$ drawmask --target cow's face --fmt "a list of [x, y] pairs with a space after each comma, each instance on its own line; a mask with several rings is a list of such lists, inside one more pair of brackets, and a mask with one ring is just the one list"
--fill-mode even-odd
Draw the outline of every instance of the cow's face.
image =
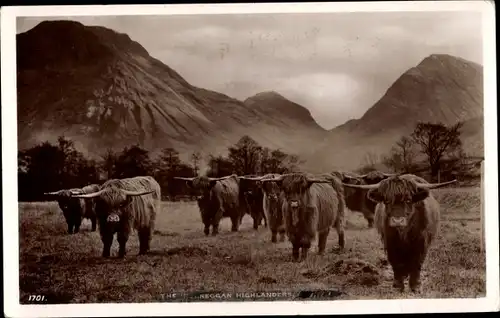
[[123, 219], [127, 219], [128, 215], [124, 215], [126, 211], [133, 202], [133, 197], [147, 195], [155, 192], [154, 190], [146, 191], [131, 191], [118, 188], [114, 186], [109, 186], [96, 192], [87, 194], [75, 195], [72, 197], [79, 198], [90, 199], [95, 198], [95, 204], [96, 214], [100, 217], [102, 221], [111, 225], [120, 223]]
[[78, 201], [76, 198], [76, 200], [71, 198], [70, 196], [66, 196], [62, 195], [57, 198], [58, 205], [63, 212], [65, 214], [69, 212], [74, 208], [75, 208], [75, 203], [79, 202]]
[[385, 182], [381, 182], [378, 188], [369, 190], [368, 193], [368, 198], [375, 202], [384, 204], [387, 218], [387, 223], [389, 227], [394, 227], [398, 228], [405, 227], [409, 224], [409, 221], [415, 210], [415, 204], [427, 198], [429, 194], [429, 189], [419, 189], [416, 184], [410, 181], [402, 179], [392, 179]]
[[95, 202], [96, 206], [96, 213], [99, 215], [109, 223], [117, 223], [123, 218], [124, 210], [130, 205], [132, 201], [132, 197], [128, 196], [118, 189], [114, 187], [106, 188], [106, 191], [96, 198]]
[[274, 182], [264, 182], [266, 183], [262, 184], [262, 189], [265, 194], [266, 194], [266, 198], [271, 202], [273, 203], [277, 203], [279, 198], [280, 193], [281, 191], [279, 186]]

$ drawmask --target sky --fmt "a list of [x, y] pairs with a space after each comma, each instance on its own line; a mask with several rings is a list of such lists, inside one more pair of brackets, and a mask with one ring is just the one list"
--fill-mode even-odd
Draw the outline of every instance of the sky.
[[469, 12], [341, 12], [333, 13], [233, 14], [220, 15], [120, 16], [46, 17], [17, 18], [17, 33], [27, 31], [44, 20], [68, 19], [78, 21], [86, 25], [100, 25], [129, 35], [131, 39], [140, 43], [151, 55], [171, 67], [193, 85], [220, 92], [241, 100], [263, 91], [274, 91], [310, 110], [312, 116], [324, 129], [330, 129], [351, 119], [360, 117], [383, 96], [392, 83], [407, 70], [431, 54], [449, 54], [482, 64], [481, 13]]

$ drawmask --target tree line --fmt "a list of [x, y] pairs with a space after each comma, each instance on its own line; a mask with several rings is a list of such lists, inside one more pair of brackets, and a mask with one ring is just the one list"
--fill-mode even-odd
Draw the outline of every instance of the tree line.
[[249, 136], [244, 136], [235, 144], [229, 147], [227, 156], [216, 156], [210, 155], [205, 160], [199, 152], [193, 152], [189, 158], [189, 162], [181, 161], [179, 152], [173, 148], [169, 147], [162, 149], [159, 155], [153, 157], [149, 151], [137, 145], [129, 146], [118, 152], [108, 149], [97, 160], [88, 158], [81, 152], [77, 150], [73, 141], [61, 136], [54, 145], [47, 141], [18, 152], [18, 185], [19, 201], [34, 201], [45, 200], [43, 193], [63, 189], [76, 188], [95, 183], [100, 184], [109, 179], [132, 177], [140, 175], [152, 175], [161, 185], [163, 198], [175, 200], [178, 195], [193, 195], [183, 182], [176, 182], [175, 177], [193, 177], [201, 174], [201, 166], [203, 161], [207, 162], [208, 169], [205, 174], [211, 177], [220, 177], [234, 173], [240, 175], [262, 174], [269, 173], [285, 173], [297, 170], [298, 165], [302, 162], [297, 155], [288, 154], [278, 149], [271, 149], [260, 145]]
[[[396, 173], [411, 173], [422, 176], [426, 175], [432, 182], [452, 179], [459, 177], [462, 179], [472, 179], [476, 177], [471, 171], [471, 164], [463, 148], [461, 137], [461, 129], [463, 126], [463, 122], [459, 122], [454, 125], [448, 126], [442, 123], [418, 122], [411, 134], [403, 136], [398, 140], [387, 154], [379, 156], [373, 153], [367, 153], [362, 166], [358, 172], [365, 173], [373, 170], [377, 170], [377, 166], [383, 165]], [[472, 164], [478, 164], [482, 160], [476, 157], [477, 161]]]

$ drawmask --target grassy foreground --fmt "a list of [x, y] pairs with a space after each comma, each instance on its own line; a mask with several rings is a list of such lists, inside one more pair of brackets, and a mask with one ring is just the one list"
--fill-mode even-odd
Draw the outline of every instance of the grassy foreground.
[[480, 251], [480, 201], [479, 188], [462, 188], [432, 190], [441, 205], [441, 231], [429, 252], [422, 274], [423, 293], [415, 295], [407, 291], [402, 294], [392, 290], [392, 271], [386, 263], [381, 243], [375, 229], [368, 229], [365, 221], [359, 213], [347, 212], [346, 251], [342, 254], [332, 251], [337, 245], [336, 231], [330, 232], [325, 256], [318, 256], [316, 243], [305, 263], [291, 263], [291, 246], [287, 241], [274, 244], [270, 242], [270, 232], [262, 226], [258, 231], [253, 230], [250, 216], [245, 216], [239, 233], [231, 233], [229, 219], [223, 219], [218, 237], [205, 237], [196, 202], [163, 202], [157, 220], [150, 255], [138, 256], [138, 238], [134, 232], [127, 245], [127, 256], [123, 259], [116, 259], [118, 244], [114, 240], [111, 259], [100, 258], [102, 246], [98, 232], [90, 232], [90, 221], [84, 220], [79, 234], [66, 235], [66, 223], [56, 203], [19, 203], [20, 229], [20, 298], [22, 304], [33, 303], [28, 301], [29, 295], [45, 295], [46, 303], [143, 302], [161, 301], [166, 293], [192, 291], [240, 292], [334, 289], [343, 292], [337, 299], [355, 299], [485, 297], [485, 253]]

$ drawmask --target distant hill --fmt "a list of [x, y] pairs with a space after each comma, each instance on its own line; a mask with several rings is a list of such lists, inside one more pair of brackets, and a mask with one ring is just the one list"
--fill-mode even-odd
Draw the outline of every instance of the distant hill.
[[176, 148], [184, 157], [197, 150], [205, 154], [225, 154], [226, 149], [246, 133], [264, 146], [281, 149], [287, 152], [298, 154], [311, 149], [307, 140], [320, 140], [328, 133], [312, 119], [308, 110], [273, 92], [257, 94], [243, 102], [220, 93], [192, 86], [175, 71], [150, 55], [140, 44], [132, 40], [128, 36], [103, 27], [88, 26], [72, 21], [45, 21], [28, 31], [17, 35], [18, 127], [19, 148], [23, 149], [41, 141], [49, 140], [53, 141], [62, 134], [74, 140], [79, 149], [92, 156], [103, 153], [107, 147], [117, 150], [136, 143], [154, 151], [170, 146]]
[[385, 154], [401, 136], [411, 133], [418, 121], [435, 122], [442, 122], [448, 125], [454, 124], [460, 120], [465, 122], [463, 130], [464, 149], [472, 155], [482, 156], [483, 148], [483, 73], [481, 65], [453, 56], [441, 54], [433, 54], [421, 61], [417, 66], [410, 69], [398, 78], [379, 101], [372, 106], [360, 119], [351, 120], [331, 130], [324, 142], [308, 158], [308, 168], [332, 169], [336, 167], [346, 169], [356, 169], [362, 164], [365, 156], [369, 151], [375, 154]]

